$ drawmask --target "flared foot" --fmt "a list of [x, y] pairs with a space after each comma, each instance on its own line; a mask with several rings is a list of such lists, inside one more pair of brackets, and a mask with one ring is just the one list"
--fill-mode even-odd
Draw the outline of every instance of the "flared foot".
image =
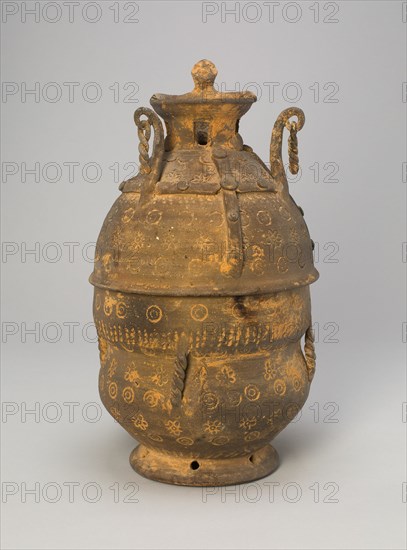
[[162, 453], [154, 449], [147, 448], [143, 445], [139, 445], [132, 452], [130, 456], [130, 464], [136, 472], [147, 478], [166, 483], [190, 486], [219, 486], [243, 483], [259, 479], [272, 473], [279, 465], [278, 454], [271, 445], [267, 445], [249, 455], [232, 458], [201, 458], [183, 457]]

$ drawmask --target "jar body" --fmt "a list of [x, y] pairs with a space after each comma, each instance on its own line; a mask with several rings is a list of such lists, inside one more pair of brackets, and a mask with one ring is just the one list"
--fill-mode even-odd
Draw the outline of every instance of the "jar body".
[[[236, 472], [224, 473], [225, 459], [244, 458], [247, 468], [240, 469], [245, 481], [259, 477], [256, 466], [248, 459], [258, 453], [296, 416], [307, 398], [310, 385], [306, 361], [301, 348], [301, 339], [309, 325], [310, 305], [308, 287], [268, 294], [228, 297], [182, 297], [135, 295], [95, 288], [94, 314], [99, 340], [101, 364], [99, 383], [101, 398], [108, 411], [127, 431], [143, 445], [143, 474], [169, 482], [201, 485], [210, 468], [209, 484], [226, 484], [236, 481]], [[169, 456], [181, 459], [174, 471], [167, 467], [151, 466], [148, 455], [151, 450], [151, 461], [167, 463]], [[180, 354], [180, 343], [184, 339], [188, 353]]]
[[[213, 194], [191, 193], [157, 193], [145, 204], [140, 204], [140, 193], [122, 193], [112, 207], [105, 220], [96, 246], [95, 265], [92, 281], [98, 286], [115, 290], [154, 295], [241, 295], [267, 293], [310, 284], [319, 276], [313, 265], [312, 245], [302, 212], [288, 194], [264, 191], [242, 192], [221, 191]], [[225, 193], [231, 193], [238, 220], [232, 222], [228, 219], [231, 209], [225, 201]]]

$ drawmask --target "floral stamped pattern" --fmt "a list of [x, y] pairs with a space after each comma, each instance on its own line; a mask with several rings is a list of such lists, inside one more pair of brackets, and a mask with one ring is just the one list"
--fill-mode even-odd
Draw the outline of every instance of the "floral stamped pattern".
[[179, 420], [167, 420], [169, 421], [165, 422], [165, 426], [167, 430], [170, 434], [175, 436], [179, 436], [182, 432], [181, 426]]
[[216, 379], [221, 383], [226, 384], [232, 384], [236, 382], [236, 376], [235, 372], [232, 368], [224, 365], [216, 375]]
[[140, 429], [144, 431], [146, 430], [148, 426], [148, 422], [147, 421], [142, 414], [143, 413], [140, 413], [134, 417], [133, 418], [132, 420], [135, 427]]
[[121, 418], [121, 414], [117, 406], [114, 406], [110, 408], [110, 412], [113, 417], [116, 421], [119, 421]]
[[161, 387], [168, 383], [169, 379], [168, 374], [162, 366], [161, 366], [157, 368], [157, 369], [151, 377], [152, 382], [158, 386]]
[[115, 375], [117, 368], [118, 365], [116, 359], [112, 359], [108, 368], [108, 374], [109, 378], [111, 378]]
[[212, 435], [214, 435], [218, 433], [223, 430], [224, 427], [222, 423], [218, 420], [208, 420], [203, 424], [204, 431]]
[[242, 418], [244, 419], [240, 420], [239, 427], [244, 429], [245, 430], [251, 430], [257, 423], [256, 417], [252, 417], [248, 418]]
[[276, 367], [272, 365], [272, 363], [270, 359], [269, 359], [265, 361], [264, 368], [263, 376], [266, 381], [269, 381], [275, 378], [276, 378], [278, 372]]
[[138, 372], [135, 368], [135, 367], [134, 363], [131, 363], [127, 368], [127, 369], [124, 375], [124, 379], [129, 382], [135, 384], [137, 388], [139, 386], [139, 382], [140, 376]]

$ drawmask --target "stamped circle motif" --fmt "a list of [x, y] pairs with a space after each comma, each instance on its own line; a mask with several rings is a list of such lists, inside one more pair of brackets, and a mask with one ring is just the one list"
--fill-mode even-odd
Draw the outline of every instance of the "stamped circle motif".
[[157, 406], [161, 398], [161, 394], [158, 392], [154, 390], [149, 390], [144, 393], [143, 400], [148, 405], [153, 408]]
[[147, 213], [146, 218], [147, 223], [152, 224], [158, 224], [160, 221], [162, 217], [162, 212], [156, 209], [153, 209]]
[[223, 436], [218, 436], [214, 437], [211, 441], [212, 444], [216, 446], [220, 446], [224, 445], [229, 442], [229, 438], [226, 436], [225, 436], [221, 435]]
[[283, 218], [287, 221], [289, 221], [291, 220], [291, 216], [288, 210], [285, 206], [280, 206], [279, 208], [279, 212]]
[[195, 321], [202, 322], [208, 317], [208, 310], [206, 306], [202, 304], [195, 304], [191, 309], [191, 316]]
[[104, 307], [104, 312], [106, 316], [110, 316], [111, 315], [113, 310], [113, 306], [110, 300], [105, 300]]
[[217, 408], [219, 404], [219, 400], [216, 394], [212, 392], [205, 392], [202, 397], [201, 400], [202, 402], [208, 410], [213, 410]]
[[250, 384], [245, 387], [244, 391], [245, 395], [250, 401], [254, 401], [258, 400], [260, 396], [260, 392], [259, 388], [255, 385], [254, 384]]
[[152, 305], [147, 308], [146, 313], [146, 317], [149, 322], [153, 323], [157, 323], [161, 320], [163, 315], [162, 311], [160, 307], [156, 305]]
[[275, 392], [278, 396], [282, 396], [285, 395], [286, 391], [286, 385], [283, 379], [278, 379], [274, 381], [273, 387]]
[[291, 421], [297, 416], [300, 411], [300, 409], [299, 405], [295, 403], [292, 403], [287, 406], [285, 411], [286, 417], [289, 421]]
[[301, 390], [302, 388], [302, 381], [300, 377], [296, 375], [297, 376], [294, 376], [292, 381], [294, 390], [297, 392]]
[[109, 397], [110, 395], [111, 399], [116, 399], [117, 397], [118, 391], [118, 387], [116, 383], [117, 382], [110, 382], [108, 389]]
[[260, 438], [260, 432], [258, 431], [254, 431], [246, 434], [244, 438], [247, 441], [252, 441]]
[[162, 442], [163, 440], [163, 438], [158, 434], [154, 433], [150, 433], [149, 435], [148, 433], [148, 438], [152, 440], [153, 441], [158, 442]]
[[122, 394], [123, 400], [128, 404], [132, 403], [134, 400], [134, 391], [132, 387], [128, 386], [124, 388]]
[[193, 445], [194, 442], [193, 439], [192, 439], [188, 437], [182, 436], [176, 439], [176, 441], [180, 444], [184, 446], [189, 446]]
[[267, 211], [261, 210], [257, 212], [257, 218], [260, 224], [268, 226], [271, 225], [271, 218], [270, 214]]
[[277, 266], [277, 268], [279, 272], [284, 273], [288, 271], [288, 262], [286, 257], [282, 256], [278, 259]]
[[239, 391], [235, 390], [229, 390], [226, 394], [226, 401], [227, 405], [234, 407], [238, 407], [242, 400], [242, 396]]
[[117, 317], [122, 319], [125, 318], [127, 311], [127, 307], [125, 303], [123, 302], [118, 302], [116, 306], [116, 315]]

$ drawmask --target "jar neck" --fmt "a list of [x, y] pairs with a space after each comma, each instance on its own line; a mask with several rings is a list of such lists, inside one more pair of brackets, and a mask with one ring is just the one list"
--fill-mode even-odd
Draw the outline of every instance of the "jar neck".
[[164, 119], [167, 132], [165, 140], [165, 150], [170, 151], [176, 149], [192, 149], [202, 147], [218, 146], [241, 150], [243, 142], [239, 132], [239, 123], [240, 119], [250, 107], [252, 102], [211, 101], [189, 102], [180, 101], [175, 103], [154, 101], [153, 96], [151, 103], [157, 113]]
[[215, 117], [209, 114], [201, 113], [197, 116], [189, 116], [165, 119], [167, 134], [165, 140], [165, 150], [170, 151], [178, 149], [198, 149], [202, 147], [211, 147], [218, 146], [241, 150], [243, 141], [239, 133], [239, 120], [235, 117]]

